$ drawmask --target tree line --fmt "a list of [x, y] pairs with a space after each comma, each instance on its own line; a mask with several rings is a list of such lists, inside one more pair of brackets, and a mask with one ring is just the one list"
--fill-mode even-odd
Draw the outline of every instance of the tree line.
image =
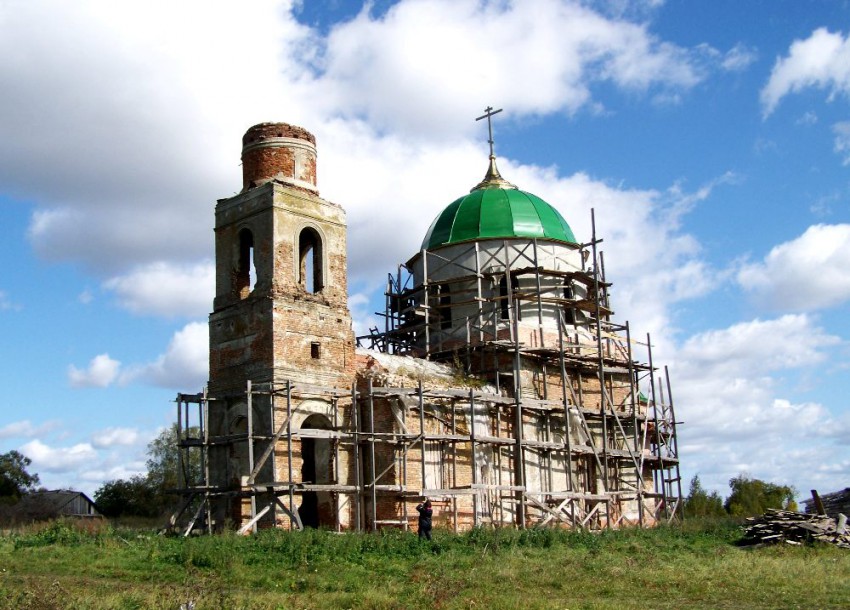
[[730, 494], [724, 501], [716, 491], [708, 492], [703, 488], [698, 475], [691, 479], [689, 492], [684, 501], [684, 517], [718, 517], [725, 516], [742, 517], [762, 515], [770, 508], [797, 511], [798, 507], [794, 499], [796, 493], [793, 487], [774, 484], [750, 477], [744, 473], [729, 480]]
[[[95, 491], [93, 498], [98, 509], [104, 516], [111, 517], [136, 516], [141, 517], [159, 517], [172, 510], [177, 502], [177, 496], [172, 492], [180, 486], [179, 468], [183, 468], [183, 481], [198, 481], [201, 469], [198, 451], [191, 452], [188, 460], [179, 460], [178, 433], [176, 424], [164, 430], [148, 444], [147, 472], [124, 479], [116, 479], [106, 482]], [[198, 437], [198, 428], [190, 428], [187, 432], [190, 437]]]
[[[142, 517], [159, 517], [169, 512], [177, 502], [177, 496], [170, 492], [179, 486], [178, 473], [181, 463], [178, 457], [177, 430], [175, 425], [164, 430], [147, 445], [147, 472], [124, 479], [115, 479], [106, 482], [95, 491], [93, 499], [99, 512], [107, 517], [137, 516]], [[26, 494], [35, 492], [40, 482], [38, 474], [30, 474], [31, 459], [13, 450], [0, 455], [0, 518]], [[182, 462], [184, 481], [197, 481], [200, 471], [199, 452], [192, 452], [191, 460]], [[189, 429], [189, 436], [197, 436], [197, 430]]]

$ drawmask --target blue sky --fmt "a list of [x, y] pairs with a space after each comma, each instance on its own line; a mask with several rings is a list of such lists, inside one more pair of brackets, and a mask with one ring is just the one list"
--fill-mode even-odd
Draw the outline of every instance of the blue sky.
[[500, 169], [506, 178], [557, 206], [582, 241], [590, 238], [590, 208], [595, 209], [618, 319], [628, 319], [636, 336], [652, 333], [655, 360], [670, 367], [678, 413], [684, 476], [699, 474], [706, 485], [725, 494], [728, 479], [740, 472], [807, 490], [830, 491], [848, 486], [850, 459], [847, 305], [850, 300], [850, 7], [847, 2], [764, 1], [699, 3], [668, 0], [506, 1], [438, 0], [215, 3], [0, 0], [0, 201], [4, 230], [0, 284], [0, 383], [0, 452], [17, 449], [28, 455], [45, 485], [94, 491], [103, 481], [144, 471], [145, 443], [173, 420], [176, 391], [199, 391], [206, 378], [206, 321], [213, 295], [212, 231], [215, 200], [240, 190], [240, 137], [250, 125], [266, 120], [300, 124], [318, 136], [320, 192], [348, 210], [350, 302], [358, 333], [374, 323], [386, 273], [414, 253], [436, 213], [479, 181], [486, 168], [486, 129], [474, 120], [487, 105], [504, 108], [494, 124]]

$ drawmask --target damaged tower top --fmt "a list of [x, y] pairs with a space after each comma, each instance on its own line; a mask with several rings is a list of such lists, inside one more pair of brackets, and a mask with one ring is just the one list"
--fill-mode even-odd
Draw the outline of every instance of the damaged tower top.
[[316, 143], [314, 135], [300, 127], [284, 123], [260, 123], [248, 129], [242, 140], [243, 192], [262, 185], [272, 180], [277, 180], [318, 194], [316, 175]]

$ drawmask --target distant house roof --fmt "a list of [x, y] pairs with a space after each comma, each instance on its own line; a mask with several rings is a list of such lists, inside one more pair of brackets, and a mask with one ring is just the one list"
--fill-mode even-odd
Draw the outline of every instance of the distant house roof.
[[44, 490], [26, 494], [14, 505], [10, 507], [13, 518], [30, 520], [49, 519], [63, 516], [84, 517], [96, 517], [101, 516], [92, 500], [84, 493], [71, 490], [58, 490], [48, 491]]

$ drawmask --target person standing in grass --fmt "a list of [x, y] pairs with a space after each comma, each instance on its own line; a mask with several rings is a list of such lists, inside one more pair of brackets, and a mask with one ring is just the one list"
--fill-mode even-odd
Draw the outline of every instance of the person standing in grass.
[[417, 505], [416, 509], [419, 513], [418, 522], [418, 535], [420, 539], [424, 538], [430, 541], [431, 540], [432, 520], [432, 508], [430, 500], [426, 499], [424, 502]]

